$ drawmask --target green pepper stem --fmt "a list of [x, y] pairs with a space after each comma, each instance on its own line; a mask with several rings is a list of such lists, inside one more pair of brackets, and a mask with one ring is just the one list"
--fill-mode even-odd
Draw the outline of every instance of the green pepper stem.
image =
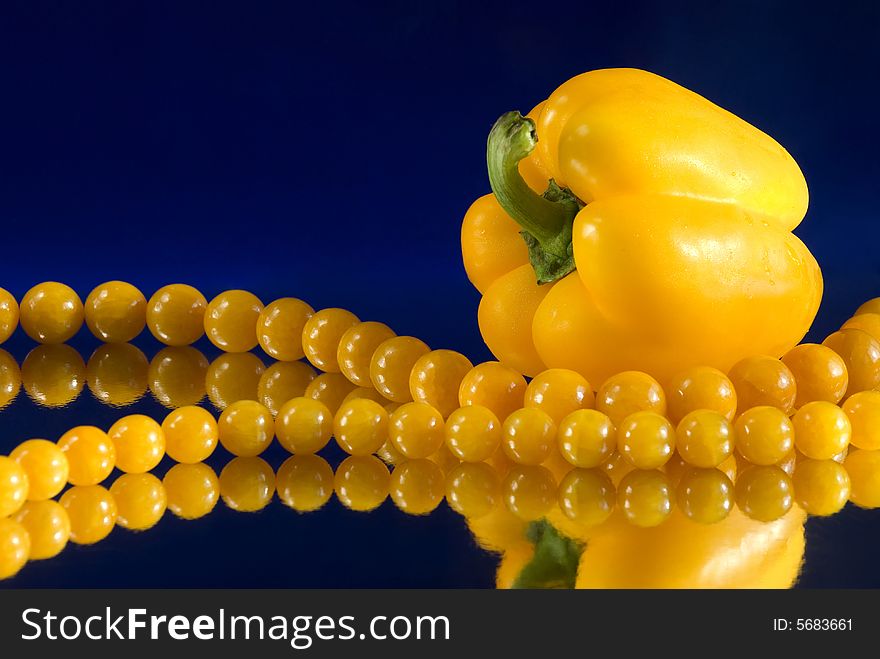
[[584, 545], [563, 535], [547, 521], [543, 519], [532, 523], [526, 528], [526, 536], [535, 546], [535, 551], [531, 560], [524, 566], [512, 585], [516, 589], [541, 589], [554, 588], [573, 589], [576, 584], [577, 572]]

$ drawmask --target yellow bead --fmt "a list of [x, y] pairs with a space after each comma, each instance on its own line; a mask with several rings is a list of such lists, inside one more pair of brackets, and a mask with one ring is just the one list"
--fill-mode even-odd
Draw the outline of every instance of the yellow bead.
[[108, 434], [96, 427], [90, 426], [80, 426], [67, 431], [58, 441], [58, 446], [65, 453], [69, 463], [69, 482], [73, 485], [86, 486], [97, 485], [106, 479], [112, 471], [116, 462], [116, 449]]
[[88, 361], [86, 375], [87, 382], [94, 396], [104, 404], [121, 407], [133, 404], [146, 393], [148, 386], [149, 363], [143, 352], [133, 345], [126, 343], [108, 343], [97, 348]]
[[679, 482], [677, 492], [677, 499], [678, 505], [687, 517], [695, 522], [703, 524], [713, 524], [719, 522], [728, 516], [733, 508], [735, 497], [734, 486], [729, 477], [719, 469], [713, 468], [689, 468], [684, 473]]
[[421, 402], [413, 402], [402, 405], [394, 411], [390, 418], [389, 426], [390, 440], [398, 451], [405, 457], [411, 459], [427, 458], [437, 452], [444, 444], [445, 423], [442, 414], [429, 404]]
[[828, 336], [823, 343], [841, 357], [846, 365], [848, 376], [847, 397], [862, 391], [872, 390], [880, 387], [880, 342], [868, 333], [859, 329], [843, 329]]
[[851, 484], [850, 500], [859, 507], [872, 509], [880, 507], [880, 450], [870, 450], [856, 449], [849, 452], [844, 461], [844, 466], [850, 478]]
[[146, 312], [147, 327], [156, 339], [169, 346], [186, 346], [196, 342], [204, 333], [204, 322], [207, 306], [207, 300], [196, 288], [183, 284], [171, 284], [159, 289], [148, 301]]
[[219, 440], [226, 450], [234, 455], [244, 457], [253, 457], [259, 455], [266, 450], [273, 440], [275, 433], [275, 422], [270, 410], [256, 401], [244, 400], [233, 403], [225, 409], [218, 420]]
[[[350, 391], [340, 403], [340, 407], [347, 402], [357, 399], [367, 399], [375, 402], [379, 404], [388, 411], [386, 407], [390, 402], [371, 386], [369, 387], [356, 387]], [[392, 403], [391, 405], [396, 405]]]
[[672, 423], [677, 424], [690, 412], [703, 409], [715, 411], [732, 421], [737, 407], [737, 395], [733, 384], [725, 374], [714, 368], [703, 366], [688, 369], [672, 379], [666, 390], [668, 394], [668, 415]]
[[116, 502], [118, 511], [117, 524], [124, 528], [135, 531], [142, 531], [153, 527], [160, 521], [165, 512], [167, 505], [167, 494], [162, 482], [154, 475], [147, 473], [128, 473], [120, 476], [111, 486], [110, 492]]
[[737, 420], [735, 426], [735, 446], [739, 454], [754, 465], [773, 465], [778, 463], [791, 453], [794, 446], [794, 428], [788, 417], [778, 407], [760, 406], [745, 411]]
[[333, 416], [327, 406], [321, 402], [310, 398], [300, 397], [291, 400], [284, 404], [278, 414], [276, 421], [276, 434], [280, 444], [289, 452], [295, 454], [310, 454], [318, 452], [326, 446], [329, 441], [333, 431]]
[[795, 447], [807, 457], [818, 460], [829, 460], [846, 449], [852, 436], [852, 426], [845, 412], [838, 406], [826, 401], [814, 401], [800, 408], [792, 419]]
[[395, 332], [385, 324], [371, 321], [358, 323], [345, 331], [340, 338], [337, 351], [337, 363], [342, 374], [353, 383], [360, 387], [372, 387], [370, 368], [372, 357], [377, 348], [385, 341], [396, 336]]
[[27, 474], [24, 467], [12, 457], [0, 456], [0, 518], [11, 515], [21, 508], [28, 498], [29, 492], [29, 483]]
[[851, 422], [852, 433], [850, 442], [853, 446], [861, 449], [872, 450], [880, 449], [880, 392], [876, 391], [858, 392], [851, 396], [844, 402], [842, 409]]
[[502, 425], [502, 448], [507, 456], [515, 463], [523, 465], [540, 465], [548, 459], [556, 443], [556, 426], [551, 416], [538, 408], [528, 407], [516, 411], [509, 415]]
[[146, 324], [146, 299], [139, 289], [128, 283], [119, 281], [109, 281], [95, 288], [87, 297], [84, 307], [85, 322], [94, 336], [105, 343], [126, 343], [140, 335]]
[[44, 282], [30, 289], [22, 299], [20, 307], [20, 321], [22, 328], [31, 339], [43, 344], [62, 344], [75, 336], [83, 324], [84, 316], [83, 304], [74, 290], [63, 284], [55, 282]]
[[301, 513], [316, 511], [325, 505], [333, 494], [334, 473], [328, 462], [319, 456], [308, 454], [290, 456], [281, 466], [276, 475], [276, 487], [279, 498], [285, 505]]
[[728, 417], [714, 410], [708, 409], [698, 409], [683, 416], [676, 429], [676, 447], [683, 460], [694, 467], [707, 468], [717, 467], [730, 457], [733, 451], [734, 431]]
[[529, 522], [542, 518], [556, 503], [556, 497], [557, 485], [552, 473], [543, 466], [514, 465], [505, 477], [502, 487], [504, 501], [509, 511], [524, 521]]
[[851, 485], [850, 478], [845, 468], [835, 460], [818, 460], [806, 459], [798, 462], [792, 478], [795, 498], [799, 506], [810, 515], [821, 516], [831, 515], [841, 510], [845, 505], [850, 497]]
[[29, 534], [22, 525], [14, 520], [6, 518], [0, 518], [0, 580], [7, 579], [17, 574], [27, 562], [31, 544]]
[[844, 397], [848, 384], [848, 375], [846, 365], [841, 357], [827, 346], [816, 344], [802, 344], [795, 347], [782, 357], [782, 361], [792, 373], [796, 382], [796, 397], [795, 406], [800, 407], [812, 401], [824, 401], [836, 404]]
[[675, 430], [668, 420], [663, 416], [653, 411], [640, 411], [629, 415], [621, 423], [618, 429], [617, 437], [618, 441], [617, 446], [618, 451], [638, 469], [655, 469], [664, 465], [669, 459], [675, 450]]
[[622, 478], [618, 487], [618, 504], [627, 520], [633, 525], [644, 528], [648, 528], [657, 526], [664, 522], [671, 514], [673, 502], [671, 485], [666, 475], [659, 470], [643, 470], [637, 469], [628, 473]]
[[390, 486], [390, 495], [396, 506], [403, 512], [413, 515], [425, 515], [436, 509], [444, 497], [445, 479], [443, 472], [436, 463], [426, 459], [406, 460], [396, 467], [391, 475]]
[[765, 406], [776, 407], [788, 416], [793, 411], [797, 394], [795, 378], [787, 366], [781, 361], [773, 357], [760, 355], [743, 359], [732, 367], [728, 375], [735, 388], [737, 396], [737, 416], [754, 407]]
[[[454, 454], [453, 454], [445, 444], [434, 453], [427, 458], [437, 464], [445, 474], [449, 473], [460, 465], [462, 461]], [[500, 449], [496, 449], [496, 453], [501, 453]], [[404, 461], [401, 458], [400, 462]]]
[[256, 327], [257, 337], [259, 344], [266, 354], [273, 358], [282, 362], [293, 362], [304, 357], [302, 342], [302, 334], [305, 324], [314, 313], [314, 308], [298, 298], [282, 298], [271, 303], [263, 309], [258, 318]]
[[221, 410], [236, 402], [245, 400], [256, 401], [259, 394], [259, 382], [265, 370], [263, 362], [252, 352], [222, 354], [212, 362], [205, 376], [205, 388], [209, 399], [214, 406]]
[[21, 374], [23, 386], [28, 394], [37, 404], [53, 408], [66, 406], [78, 397], [86, 382], [86, 366], [80, 354], [68, 345], [44, 345], [36, 348], [29, 353], [22, 364]]
[[767, 466], [756, 465], [747, 468], [738, 475], [735, 487], [737, 504], [741, 511], [749, 517], [758, 521], [769, 522], [780, 518], [786, 514], [791, 507], [793, 502], [791, 479], [783, 470], [776, 466]]
[[0, 344], [2, 344], [11, 337], [19, 323], [19, 306], [14, 296], [3, 288], [0, 288]]
[[69, 489], [61, 496], [60, 503], [67, 513], [70, 521], [70, 540], [76, 544], [85, 545], [95, 544], [108, 536], [112, 531], [116, 523], [118, 511], [115, 499], [107, 489], [99, 485], [75, 486]]
[[575, 410], [563, 419], [557, 430], [557, 443], [562, 456], [573, 466], [583, 468], [597, 467], [607, 460], [615, 450], [617, 442], [615, 427], [607, 415], [592, 409]]
[[263, 372], [258, 383], [258, 400], [276, 416], [284, 404], [290, 400], [304, 396], [306, 388], [315, 379], [316, 374], [313, 368], [304, 362], [298, 361], [283, 362], [278, 361]]
[[377, 347], [372, 356], [370, 366], [370, 376], [373, 386], [384, 396], [393, 402], [404, 403], [412, 400], [412, 395], [410, 389], [410, 376], [417, 361], [424, 355], [430, 352], [430, 348], [423, 342], [413, 337], [407, 336], [399, 336], [384, 341]]
[[591, 385], [585, 378], [578, 373], [567, 369], [556, 368], [543, 371], [530, 381], [526, 389], [524, 403], [525, 407], [532, 407], [537, 408], [549, 415], [555, 424], [559, 424], [568, 415], [577, 410], [592, 408], [596, 402]]
[[255, 512], [263, 509], [271, 502], [275, 489], [275, 475], [269, 464], [259, 457], [236, 457], [227, 464], [221, 472], [219, 480], [221, 496], [224, 502], [230, 509], [240, 512]]
[[390, 484], [390, 475], [384, 463], [378, 458], [374, 456], [350, 456], [339, 465], [334, 476], [334, 489], [338, 498], [343, 505], [352, 510], [364, 512], [377, 508], [388, 497]]
[[4, 350], [0, 349], [0, 411], [7, 406], [16, 398], [20, 390], [22, 380], [21, 371], [17, 362], [9, 353]]
[[612, 376], [601, 385], [596, 396], [596, 409], [605, 414], [617, 425], [632, 413], [640, 411], [652, 411], [663, 416], [666, 412], [666, 397], [663, 389], [659, 383], [648, 374], [637, 371], [627, 371]]
[[337, 442], [342, 449], [351, 455], [364, 456], [375, 453], [385, 442], [388, 438], [388, 426], [389, 420], [387, 411], [380, 405], [372, 400], [364, 399], [356, 399], [342, 405], [334, 417], [334, 433]]
[[445, 444], [455, 456], [465, 462], [481, 462], [491, 457], [500, 446], [502, 437], [501, 424], [493, 412], [489, 409], [480, 405], [468, 405], [453, 412], [447, 420], [445, 428]]
[[431, 351], [421, 356], [412, 367], [409, 383], [410, 393], [414, 401], [426, 403], [435, 408], [446, 419], [459, 405], [459, 390], [463, 379], [473, 368], [473, 364], [463, 354], [450, 350], [441, 349]]
[[501, 484], [498, 474], [495, 469], [486, 463], [461, 463], [446, 476], [446, 500], [451, 508], [468, 519], [477, 519], [487, 515], [496, 509], [501, 498]]
[[219, 480], [213, 470], [202, 462], [193, 464], [176, 464], [164, 475], [163, 484], [166, 492], [167, 506], [177, 517], [188, 520], [197, 519], [209, 514], [214, 508], [219, 498], [220, 488]]
[[172, 409], [197, 404], [205, 397], [206, 391], [205, 386], [209, 363], [205, 356], [198, 350], [190, 346], [164, 348], [155, 355], [149, 366], [148, 375], [149, 388], [155, 398], [164, 406]]
[[357, 387], [340, 373], [324, 373], [317, 376], [306, 388], [304, 396], [323, 403], [334, 415], [349, 394]]
[[187, 464], [199, 463], [207, 459], [214, 451], [217, 445], [219, 437], [219, 431], [217, 423], [213, 416], [205, 409], [194, 406], [186, 406], [170, 412], [162, 422], [161, 428], [165, 436], [165, 449], [168, 456], [177, 462]]
[[126, 473], [144, 473], [152, 470], [160, 463], [165, 454], [165, 436], [162, 427], [153, 419], [144, 415], [129, 415], [119, 420], [108, 430], [108, 434], [114, 445], [116, 453], [116, 467]]
[[516, 371], [498, 362], [485, 362], [476, 366], [466, 374], [460, 385], [459, 392], [459, 402], [462, 407], [476, 405], [485, 407], [492, 411], [499, 419], [505, 419], [516, 410], [523, 407], [527, 385], [523, 376]]
[[864, 303], [856, 310], [855, 315], [859, 315], [865, 313], [880, 313], [880, 297], [868, 300]]
[[865, 331], [878, 340], [880, 340], [880, 313], [867, 313], [857, 314], [846, 321], [841, 327], [841, 329], [859, 329]]
[[70, 537], [70, 519], [65, 509], [57, 502], [53, 500], [44, 500], [40, 501], [29, 501], [16, 513], [13, 519], [24, 527], [28, 534], [30, 542], [29, 560], [41, 560], [56, 557], [66, 546]]
[[558, 491], [558, 505], [567, 518], [579, 525], [585, 527], [593, 527], [604, 523], [611, 515], [614, 509], [616, 501], [616, 492], [610, 477], [600, 469], [593, 469], [573, 469], [563, 478]]
[[309, 362], [317, 368], [327, 373], [339, 373], [340, 369], [337, 356], [342, 337], [346, 331], [360, 322], [359, 318], [347, 310], [336, 308], [327, 308], [314, 313], [307, 321], [304, 326], [301, 339], [304, 353]]
[[216, 296], [207, 306], [204, 318], [205, 333], [210, 341], [218, 348], [230, 353], [242, 353], [250, 351], [258, 345], [257, 330], [257, 323], [263, 310], [263, 303], [252, 293], [241, 290], [228, 290]]
[[27, 475], [28, 485], [27, 499], [31, 501], [39, 501], [53, 498], [61, 492], [68, 482], [69, 470], [69, 465], [66, 454], [54, 443], [44, 439], [31, 439], [22, 443], [11, 452], [9, 457], [19, 463]]

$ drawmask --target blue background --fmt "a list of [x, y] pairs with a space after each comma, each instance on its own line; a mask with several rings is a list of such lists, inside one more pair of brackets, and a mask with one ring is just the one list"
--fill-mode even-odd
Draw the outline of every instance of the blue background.
[[[107, 279], [126, 279], [149, 292], [171, 280], [192, 283], [211, 296], [227, 288], [250, 288], [267, 301], [282, 294], [303, 297], [316, 307], [343, 306], [440, 347], [457, 348], [477, 360], [488, 357], [476, 327], [477, 296], [460, 266], [459, 221], [472, 200], [488, 191], [483, 142], [494, 119], [508, 109], [528, 110], [564, 80], [589, 69], [627, 65], [652, 70], [700, 93], [773, 135], [798, 159], [811, 187], [811, 211], [797, 232], [823, 265], [827, 294], [810, 338], [819, 340], [842, 323], [859, 303], [880, 293], [876, 194], [879, 171], [877, 123], [880, 9], [872, 3], [828, 3], [808, 10], [802, 3], [742, 1], [708, 3], [324, 2], [310, 6], [289, 2], [4, 2], [0, 8], [0, 284], [19, 297], [38, 280], [64, 280], [83, 294]], [[166, 518], [159, 552], [145, 537], [115, 533], [106, 549], [79, 550], [79, 563], [38, 566], [22, 575], [21, 584], [164, 585], [491, 585], [492, 559], [474, 550], [459, 520], [446, 509], [427, 520], [406, 519], [387, 504], [372, 516], [349, 514], [336, 504], [328, 513], [296, 518], [276, 507], [262, 515], [240, 516], [219, 509], [196, 530]], [[877, 517], [852, 511], [812, 527], [806, 585], [879, 585]], [[62, 425], [62, 418], [35, 411], [35, 422]], [[273, 531], [291, 524], [287, 536]]]

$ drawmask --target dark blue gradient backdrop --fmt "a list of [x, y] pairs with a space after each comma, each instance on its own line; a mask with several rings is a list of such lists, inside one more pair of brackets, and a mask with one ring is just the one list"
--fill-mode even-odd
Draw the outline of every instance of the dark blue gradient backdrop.
[[[316, 307], [343, 306], [438, 346], [460, 349], [476, 360], [488, 358], [476, 325], [477, 296], [460, 266], [459, 222], [470, 201], [488, 191], [483, 143], [494, 118], [510, 109], [528, 110], [567, 78], [590, 69], [621, 66], [646, 68], [687, 86], [751, 122], [780, 141], [800, 163], [811, 186], [811, 208], [798, 232], [824, 268], [827, 292], [811, 338], [820, 339], [846, 319], [859, 302], [880, 294], [877, 209], [880, 10], [873, 3], [693, 2], [396, 2], [3, 2], [0, 9], [0, 284], [19, 297], [38, 280], [64, 280], [83, 294], [107, 279], [128, 279], [148, 293], [167, 282], [187, 281], [211, 296], [227, 288], [249, 288], [267, 301], [282, 294], [302, 297]], [[490, 586], [493, 560], [477, 553], [457, 517], [445, 510], [429, 521], [403, 520], [388, 504], [372, 516], [347, 514], [336, 503], [327, 515], [291, 518], [282, 511], [240, 518], [225, 510], [187, 531], [166, 520], [165, 542], [116, 532], [107, 548], [80, 552], [81, 561], [22, 574], [21, 583], [100, 585], [345, 585]], [[805, 585], [880, 586], [876, 555], [880, 534], [876, 515], [851, 512], [813, 526]], [[51, 412], [33, 412], [33, 421], [54, 428]], [[3, 436], [0, 450], [21, 439]]]

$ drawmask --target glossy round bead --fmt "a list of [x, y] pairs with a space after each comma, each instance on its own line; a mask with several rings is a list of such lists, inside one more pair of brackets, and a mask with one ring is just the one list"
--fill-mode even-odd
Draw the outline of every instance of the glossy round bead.
[[29, 535], [25, 527], [15, 520], [7, 518], [0, 518], [0, 580], [9, 578], [18, 573], [27, 562], [31, 544]]
[[116, 451], [114, 443], [105, 432], [94, 426], [80, 426], [67, 431], [58, 441], [58, 446], [66, 455], [69, 465], [69, 481], [72, 485], [85, 486], [97, 485], [106, 479], [112, 471], [116, 462]]
[[559, 424], [568, 415], [577, 410], [591, 408], [595, 405], [595, 399], [591, 385], [584, 377], [574, 371], [560, 368], [556, 368], [543, 371], [530, 381], [525, 392], [524, 407], [537, 408], [549, 415], [555, 424]]
[[280, 467], [276, 475], [276, 487], [279, 498], [285, 505], [301, 513], [315, 511], [319, 509], [328, 502], [333, 493], [334, 473], [327, 461], [317, 455], [305, 454], [290, 456]]
[[629, 415], [620, 424], [617, 434], [617, 450], [638, 469], [657, 469], [667, 462], [675, 450], [676, 441], [674, 428], [664, 416], [652, 411], [641, 411]]
[[265, 405], [275, 416], [287, 401], [304, 396], [306, 388], [317, 377], [314, 369], [303, 361], [292, 361], [286, 362], [278, 361], [263, 372], [258, 383], [258, 401]]
[[795, 347], [782, 357], [782, 361], [792, 373], [796, 382], [796, 397], [795, 406], [799, 408], [812, 401], [824, 401], [836, 404], [844, 397], [848, 384], [848, 373], [843, 359], [831, 349], [824, 345], [804, 343]]
[[616, 492], [610, 477], [600, 469], [581, 469], [577, 468], [572, 470], [563, 478], [558, 491], [558, 504], [565, 516], [577, 524], [584, 527], [593, 527], [603, 523], [610, 517], [614, 509], [616, 501]]
[[225, 353], [216, 358], [211, 364], [205, 376], [205, 387], [209, 399], [214, 406], [221, 410], [236, 402], [245, 400], [256, 401], [259, 394], [258, 390], [260, 380], [265, 370], [264, 364], [255, 354], [248, 352], [239, 353]]
[[254, 457], [266, 450], [271, 443], [275, 435], [275, 421], [270, 411], [263, 405], [255, 401], [243, 400], [232, 404], [225, 409], [218, 419], [219, 440], [225, 449], [234, 455], [242, 457]]
[[527, 385], [523, 376], [515, 370], [504, 365], [499, 362], [485, 362], [476, 366], [466, 374], [460, 385], [459, 392], [459, 402], [461, 406], [479, 405], [488, 408], [500, 419], [504, 419], [518, 409], [523, 407]]
[[147, 391], [148, 383], [149, 363], [143, 352], [133, 345], [126, 343], [109, 343], [98, 347], [89, 359], [86, 369], [86, 380], [93, 395], [104, 404], [119, 407], [130, 405], [142, 398]]
[[775, 407], [788, 415], [793, 411], [797, 394], [795, 378], [787, 366], [777, 358], [759, 355], [743, 359], [732, 367], [728, 375], [737, 393], [737, 414], [741, 414], [745, 411], [754, 407], [765, 406]]
[[395, 449], [407, 458], [412, 459], [426, 458], [434, 454], [444, 445], [445, 431], [445, 422], [440, 412], [429, 404], [421, 402], [411, 402], [400, 406], [391, 414], [389, 422], [389, 438]]
[[206, 378], [209, 367], [208, 359], [198, 350], [190, 346], [164, 348], [156, 354], [150, 364], [148, 372], [148, 381], [150, 390], [156, 400], [166, 407], [173, 409], [198, 404], [206, 395]]
[[19, 323], [19, 306], [14, 296], [5, 289], [0, 288], [0, 344], [2, 344], [11, 337]]
[[61, 497], [60, 503], [67, 513], [70, 521], [70, 540], [76, 544], [85, 545], [95, 544], [108, 536], [112, 531], [116, 524], [118, 512], [115, 499], [107, 489], [99, 485], [77, 486], [68, 489]]
[[281, 445], [289, 452], [295, 454], [310, 454], [318, 452], [326, 446], [330, 439], [333, 431], [333, 415], [324, 403], [310, 398], [301, 397], [290, 400], [283, 405], [278, 414], [276, 421], [276, 435]]
[[347, 394], [340, 404], [340, 407], [346, 403], [358, 399], [367, 399], [375, 402], [390, 412], [397, 408], [395, 403], [390, 403], [391, 406], [395, 406], [390, 410], [388, 409], [389, 401], [371, 386], [369, 387], [356, 387]]
[[220, 488], [220, 494], [227, 507], [238, 512], [255, 512], [263, 509], [270, 503], [275, 491], [275, 474], [269, 464], [259, 457], [235, 457], [222, 470], [219, 478]]
[[304, 396], [323, 403], [334, 415], [348, 395], [357, 387], [340, 373], [324, 373], [317, 376], [306, 388]]
[[111, 486], [110, 492], [117, 504], [117, 525], [130, 530], [139, 531], [151, 528], [159, 522], [164, 514], [167, 506], [167, 498], [166, 491], [161, 481], [154, 474], [144, 473], [128, 473], [120, 476]]
[[350, 509], [363, 512], [375, 509], [386, 499], [389, 493], [390, 481], [390, 475], [384, 463], [378, 458], [374, 456], [350, 456], [339, 465], [334, 476], [334, 489], [338, 498], [343, 505]]
[[468, 519], [477, 519], [490, 513], [497, 508], [501, 497], [501, 484], [497, 471], [488, 464], [482, 463], [461, 463], [450, 471], [446, 478], [446, 500], [451, 508]]
[[617, 445], [616, 429], [608, 416], [596, 410], [585, 409], [574, 411], [563, 419], [557, 430], [557, 442], [562, 457], [572, 465], [581, 468], [590, 468], [597, 467], [610, 458]]
[[161, 425], [165, 438], [165, 450], [169, 457], [178, 463], [192, 464], [201, 462], [209, 457], [214, 451], [217, 445], [219, 437], [219, 430], [215, 418], [205, 409], [194, 406], [185, 406], [171, 412], [166, 416]]
[[850, 500], [859, 507], [872, 509], [880, 507], [880, 450], [869, 450], [857, 449], [849, 451], [844, 461], [844, 467], [850, 477], [851, 485]]
[[548, 459], [556, 443], [556, 426], [552, 418], [540, 409], [527, 407], [514, 412], [506, 418], [502, 425], [502, 448], [507, 456], [515, 463], [523, 465], [540, 465]]
[[218, 295], [208, 303], [204, 317], [204, 330], [209, 340], [219, 349], [232, 353], [242, 353], [250, 351], [258, 345], [257, 332], [257, 323], [263, 310], [263, 303], [252, 293], [242, 290], [228, 290]]
[[309, 362], [326, 373], [340, 373], [340, 367], [337, 359], [337, 355], [341, 340], [346, 331], [360, 322], [359, 318], [349, 311], [338, 308], [327, 308], [314, 313], [306, 322], [303, 329], [301, 340], [304, 353]]
[[734, 429], [727, 416], [711, 409], [699, 409], [687, 414], [679, 423], [676, 430], [676, 447], [683, 460], [694, 467], [707, 468], [718, 467], [733, 453]]
[[41, 560], [56, 557], [66, 546], [70, 537], [70, 520], [66, 511], [59, 503], [53, 500], [28, 501], [15, 515], [13, 519], [24, 527], [28, 534], [30, 542], [29, 560]]
[[0, 518], [11, 515], [21, 508], [28, 498], [29, 490], [28, 476], [23, 466], [12, 457], [0, 456]]
[[489, 408], [479, 405], [471, 405], [457, 409], [451, 414], [447, 420], [445, 427], [445, 444], [457, 458], [465, 462], [481, 462], [491, 457], [500, 446], [502, 437], [501, 424], [495, 414]]
[[471, 361], [461, 353], [451, 350], [442, 349], [431, 351], [421, 356], [412, 367], [409, 381], [410, 393], [414, 401], [426, 403], [435, 408], [445, 419], [459, 406], [459, 392], [462, 380], [473, 368]]
[[17, 362], [9, 353], [4, 350], [0, 349], [0, 411], [11, 403], [17, 396], [21, 388], [22, 377], [21, 376], [21, 371]]
[[671, 513], [673, 505], [673, 494], [671, 485], [667, 477], [663, 472], [656, 470], [643, 470], [637, 469], [628, 473], [622, 478], [618, 487], [618, 505], [622, 510], [627, 521], [636, 526], [646, 528], [657, 526], [666, 520]]
[[413, 337], [407, 336], [399, 336], [384, 341], [377, 347], [372, 356], [370, 366], [370, 378], [374, 387], [384, 396], [393, 402], [404, 403], [412, 400], [409, 382], [413, 367], [420, 357], [430, 352], [430, 348], [423, 342]]
[[796, 448], [807, 457], [819, 460], [831, 459], [846, 449], [852, 436], [852, 426], [845, 412], [838, 406], [826, 401], [815, 401], [802, 406], [792, 419], [794, 430], [794, 439]]
[[353, 383], [361, 387], [372, 387], [370, 372], [372, 357], [377, 348], [384, 342], [396, 336], [395, 332], [389, 327], [382, 323], [369, 321], [358, 323], [345, 331], [340, 338], [337, 351], [337, 360], [341, 373]]
[[596, 409], [609, 417], [613, 423], [618, 424], [631, 414], [640, 411], [652, 411], [661, 415], [666, 414], [666, 398], [663, 388], [654, 378], [645, 373], [637, 371], [627, 371], [612, 376], [601, 385], [596, 396]]
[[388, 413], [380, 404], [368, 399], [355, 399], [344, 404], [340, 407], [334, 418], [334, 435], [339, 446], [350, 455], [364, 456], [376, 453], [389, 437], [388, 429], [389, 421]]
[[792, 452], [794, 445], [794, 428], [788, 417], [778, 407], [760, 406], [745, 411], [735, 422], [735, 444], [737, 452], [750, 463], [757, 465], [776, 465]]
[[55, 282], [44, 282], [30, 289], [22, 299], [20, 307], [20, 324], [27, 335], [35, 341], [45, 344], [59, 344], [64, 343], [76, 335], [83, 323], [84, 317], [83, 304], [74, 290], [63, 284]]
[[49, 500], [59, 494], [68, 482], [69, 466], [66, 454], [54, 443], [44, 439], [32, 439], [23, 442], [10, 453], [9, 457], [20, 465], [26, 474], [28, 483], [27, 499], [31, 501]]
[[30, 398], [40, 405], [53, 408], [66, 406], [78, 397], [86, 383], [86, 366], [79, 352], [67, 345], [40, 345], [27, 355], [22, 365], [21, 372], [22, 383]]
[[689, 413], [698, 410], [712, 410], [732, 421], [737, 407], [737, 395], [733, 384], [727, 376], [716, 368], [704, 366], [690, 368], [672, 379], [667, 389], [668, 399], [668, 415], [673, 424], [677, 424]]
[[840, 511], [845, 505], [850, 497], [851, 485], [850, 478], [845, 468], [835, 460], [818, 460], [806, 459], [799, 461], [792, 477], [795, 499], [799, 506], [810, 515], [819, 516], [828, 516]]
[[435, 462], [425, 459], [405, 460], [392, 471], [389, 488], [391, 499], [400, 510], [410, 515], [425, 515], [435, 510], [444, 498], [445, 486], [445, 477], [442, 470]]
[[880, 340], [880, 313], [865, 313], [857, 314], [846, 321], [841, 327], [841, 329], [857, 329], [865, 331], [877, 340]]
[[721, 470], [714, 468], [689, 468], [684, 473], [679, 482], [677, 490], [677, 502], [679, 507], [689, 519], [702, 524], [713, 524], [719, 522], [728, 516], [733, 508], [735, 497], [734, 485], [730, 478]]
[[843, 329], [828, 336], [822, 343], [836, 352], [843, 360], [846, 366], [848, 375], [848, 383], [846, 396], [863, 391], [872, 390], [880, 387], [880, 342], [865, 331], [858, 329]]
[[769, 522], [780, 518], [788, 512], [793, 502], [793, 486], [790, 478], [783, 470], [776, 466], [766, 466], [756, 465], [748, 468], [738, 475], [735, 487], [737, 504], [741, 511], [749, 517], [758, 521]]
[[146, 299], [139, 289], [129, 283], [118, 281], [109, 281], [97, 287], [88, 295], [84, 307], [85, 322], [94, 336], [105, 343], [126, 343], [137, 337], [143, 330], [146, 324]]
[[854, 394], [847, 399], [842, 406], [842, 410], [850, 420], [852, 432], [850, 441], [852, 445], [860, 449], [873, 450], [880, 449], [880, 391], [867, 391]]
[[866, 313], [880, 313], [880, 297], [869, 300], [863, 303], [856, 311], [854, 315], [858, 315]]
[[543, 466], [514, 465], [504, 479], [502, 487], [503, 499], [509, 511], [524, 521], [529, 522], [542, 518], [556, 503], [557, 484], [551, 472]]
[[114, 445], [116, 454], [116, 467], [127, 473], [143, 473], [151, 471], [159, 464], [164, 456], [166, 442], [164, 432], [160, 424], [151, 418], [144, 415], [129, 415], [116, 422], [107, 433]]
[[208, 300], [196, 289], [184, 284], [172, 284], [161, 288], [151, 297], [147, 304], [146, 315], [147, 326], [156, 339], [169, 346], [186, 346], [196, 342], [204, 333], [204, 323]]
[[200, 518], [210, 513], [214, 508], [219, 498], [220, 490], [219, 480], [213, 469], [203, 463], [179, 464], [172, 467], [165, 475], [162, 482], [166, 492], [167, 507], [179, 518], [190, 520]]
[[314, 313], [314, 308], [298, 298], [282, 298], [271, 303], [263, 309], [258, 318], [256, 327], [257, 337], [259, 344], [266, 354], [273, 358], [282, 362], [293, 362], [304, 357], [302, 338], [303, 329], [306, 323]]

